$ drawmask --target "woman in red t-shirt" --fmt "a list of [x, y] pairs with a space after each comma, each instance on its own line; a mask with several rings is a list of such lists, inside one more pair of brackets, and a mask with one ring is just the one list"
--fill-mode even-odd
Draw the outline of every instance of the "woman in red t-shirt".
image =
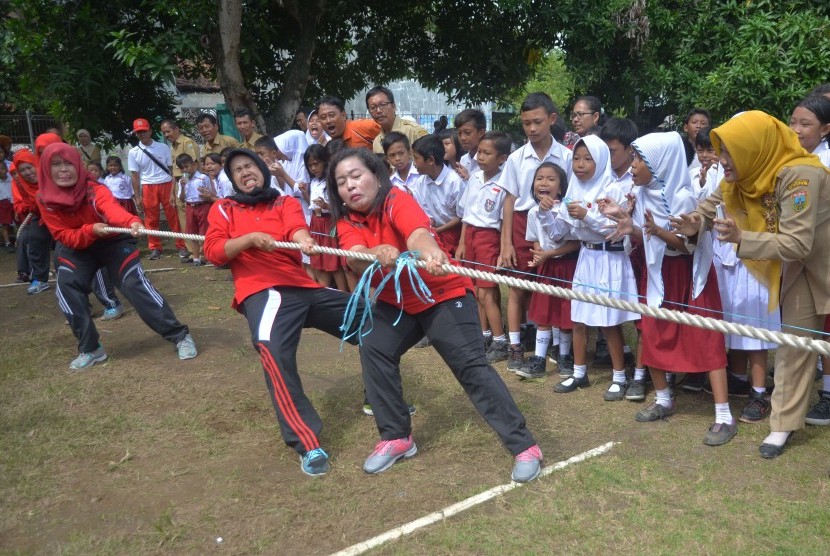
[[125, 295], [141, 318], [149, 327], [176, 346], [180, 359], [191, 359], [198, 354], [187, 326], [178, 321], [169, 305], [144, 275], [135, 238], [103, 231], [106, 226], [131, 227], [135, 236], [141, 227], [141, 221], [118, 204], [107, 187], [90, 179], [81, 163], [78, 151], [69, 145], [56, 143], [46, 147], [39, 160], [37, 205], [42, 219], [56, 241], [57, 277], [56, 295], [60, 307], [78, 341], [79, 355], [69, 364], [72, 370], [82, 370], [108, 358], [99, 341], [99, 336], [91, 317], [88, 301], [93, 276], [103, 266], [118, 289]]
[[[427, 262], [427, 270], [418, 270], [434, 301], [424, 302], [414, 290], [409, 279], [403, 275], [400, 281], [402, 300], [398, 302], [393, 287], [383, 288], [373, 309], [374, 319], [371, 332], [363, 338], [360, 352], [367, 398], [373, 410], [381, 439], [363, 465], [366, 473], [377, 473], [387, 469], [400, 459], [414, 456], [418, 450], [411, 436], [410, 413], [403, 397], [399, 367], [401, 356], [425, 335], [451, 369], [476, 408], [515, 457], [512, 479], [522, 482], [534, 479], [541, 470], [542, 454], [526, 425], [524, 418], [498, 374], [486, 361], [477, 308], [470, 279], [443, 271], [442, 264], [453, 262], [436, 240], [427, 216], [410, 195], [393, 187], [381, 161], [368, 150], [348, 149], [336, 154], [330, 164], [327, 183], [330, 199], [341, 199], [344, 203], [330, 203], [342, 248], [375, 255], [384, 268], [373, 283], [373, 287], [393, 267], [401, 251], [418, 251], [420, 259]], [[347, 259], [353, 270], [363, 272], [368, 264]]]
[[296, 363], [296, 353], [303, 328], [312, 327], [340, 338], [340, 327], [349, 299], [346, 293], [322, 287], [305, 272], [299, 252], [275, 248], [275, 241], [299, 243], [308, 255], [316, 244], [309, 232], [301, 206], [297, 200], [269, 186], [270, 174], [267, 164], [250, 151], [239, 149], [231, 152], [225, 160], [225, 170], [236, 193], [215, 203], [210, 209], [204, 251], [209, 261], [216, 265], [229, 265], [234, 279], [235, 293], [232, 306], [246, 316], [251, 331], [253, 345], [260, 355], [266, 381], [285, 443], [299, 453], [302, 472], [312, 476], [323, 475], [329, 471], [329, 456], [321, 447], [318, 439], [322, 428], [322, 420], [303, 390]]

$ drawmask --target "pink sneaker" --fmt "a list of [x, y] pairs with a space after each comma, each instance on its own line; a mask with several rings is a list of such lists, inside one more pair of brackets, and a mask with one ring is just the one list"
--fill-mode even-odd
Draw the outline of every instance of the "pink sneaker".
[[366, 460], [364, 464], [364, 472], [371, 474], [375, 474], [384, 471], [393, 465], [397, 461], [402, 458], [412, 458], [417, 452], [417, 447], [411, 436], [393, 440], [382, 440], [377, 443], [374, 450]]
[[516, 456], [514, 467], [512, 473], [512, 480], [518, 482], [528, 482], [538, 477], [541, 471], [541, 464], [543, 456], [538, 445], [534, 445]]

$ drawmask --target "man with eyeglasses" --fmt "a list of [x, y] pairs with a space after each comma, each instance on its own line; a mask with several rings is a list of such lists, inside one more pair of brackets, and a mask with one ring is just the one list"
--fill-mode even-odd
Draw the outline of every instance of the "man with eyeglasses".
[[380, 127], [373, 119], [347, 120], [345, 106], [342, 100], [337, 97], [326, 95], [319, 100], [316, 110], [320, 124], [332, 140], [341, 139], [345, 142], [346, 146], [352, 148], [362, 148], [371, 149], [374, 140], [380, 131]]
[[428, 134], [427, 130], [414, 122], [404, 120], [397, 116], [393, 93], [387, 87], [375, 86], [366, 93], [366, 106], [371, 117], [381, 128], [380, 132], [374, 140], [372, 148], [374, 153], [384, 155], [382, 142], [387, 133], [394, 131], [404, 134], [409, 140], [411, 145], [417, 139]]

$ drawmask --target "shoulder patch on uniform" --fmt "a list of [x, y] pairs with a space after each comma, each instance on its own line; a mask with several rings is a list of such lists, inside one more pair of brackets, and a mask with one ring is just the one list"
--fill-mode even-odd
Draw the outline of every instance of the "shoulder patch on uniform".
[[797, 212], [802, 212], [809, 206], [809, 202], [808, 191], [805, 190], [794, 193], [793, 198], [793, 210]]
[[799, 187], [806, 187], [810, 184], [808, 179], [797, 179], [792, 182], [786, 186], [786, 191], [792, 190]]

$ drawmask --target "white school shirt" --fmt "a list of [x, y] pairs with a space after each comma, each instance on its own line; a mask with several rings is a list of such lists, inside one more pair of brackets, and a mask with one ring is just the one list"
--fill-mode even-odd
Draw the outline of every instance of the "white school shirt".
[[312, 210], [319, 210], [324, 214], [330, 213], [329, 209], [324, 209], [318, 206], [314, 201], [315, 199], [322, 198], [328, 205], [329, 201], [329, 197], [325, 179], [319, 178], [312, 178], [309, 188], [311, 204]]
[[419, 176], [420, 175], [412, 162], [411, 161], [406, 180], [402, 180], [398, 171], [396, 169], [390, 177], [392, 185], [411, 194], [413, 193], [415, 184]]
[[134, 193], [131, 181], [123, 172], [120, 172], [115, 175], [109, 174], [104, 179], [104, 183], [116, 199], [127, 200], [132, 199]]
[[503, 205], [506, 193], [500, 182], [502, 172], [498, 173], [488, 180], [484, 181], [484, 172], [480, 170], [471, 175], [458, 204], [458, 211], [462, 218], [462, 222], [472, 226], [500, 230], [503, 216]]
[[466, 153], [459, 159], [459, 164], [465, 168], [468, 172], [468, 176], [472, 176], [473, 173], [480, 171], [480, 168], [475, 157], [470, 155], [470, 153]]
[[212, 189], [209, 176], [206, 175], [198, 171], [196, 171], [187, 182], [184, 186], [185, 198], [185, 203], [198, 203], [206, 201], [199, 196], [199, 188]]
[[554, 220], [556, 216], [557, 209], [555, 207], [548, 211], [540, 211], [538, 205], [528, 211], [527, 225], [525, 239], [530, 242], [539, 242], [541, 250], [552, 250], [561, 248], [568, 240], [561, 236], [565, 234], [556, 234]]
[[12, 201], [12, 182], [11, 175], [7, 174], [5, 179], [0, 181], [0, 200], [5, 200]]
[[224, 198], [234, 195], [235, 193], [233, 186], [224, 169], [223, 168], [217, 176], [216, 180], [216, 184], [217, 196]]
[[167, 183], [172, 181], [172, 176], [159, 167], [144, 151], [146, 151], [153, 155], [161, 164], [169, 168], [172, 166], [172, 152], [169, 146], [163, 143], [154, 141], [148, 146], [140, 143], [129, 151], [128, 156], [128, 168], [130, 172], [139, 172], [140, 184], [160, 184]]
[[434, 227], [440, 227], [459, 215], [458, 203], [464, 188], [464, 182], [459, 175], [444, 164], [441, 172], [436, 180], [432, 180], [427, 174], [420, 175], [414, 185], [413, 196], [427, 215], [432, 219]]
[[[512, 153], [508, 158], [503, 168], [503, 175], [502, 184], [508, 192], [516, 197], [514, 212], [528, 211], [536, 204], [532, 195], [532, 182], [535, 171], [543, 162], [551, 162], [564, 169], [569, 180], [572, 173], [572, 152], [560, 144], [551, 136], [552, 144], [544, 158], [539, 159], [531, 143], [527, 143]], [[567, 184], [560, 184], [560, 187], [567, 187]]]
[[830, 168], [830, 147], [827, 140], [822, 140], [816, 148], [812, 153], [818, 156], [820, 161], [825, 167]]

